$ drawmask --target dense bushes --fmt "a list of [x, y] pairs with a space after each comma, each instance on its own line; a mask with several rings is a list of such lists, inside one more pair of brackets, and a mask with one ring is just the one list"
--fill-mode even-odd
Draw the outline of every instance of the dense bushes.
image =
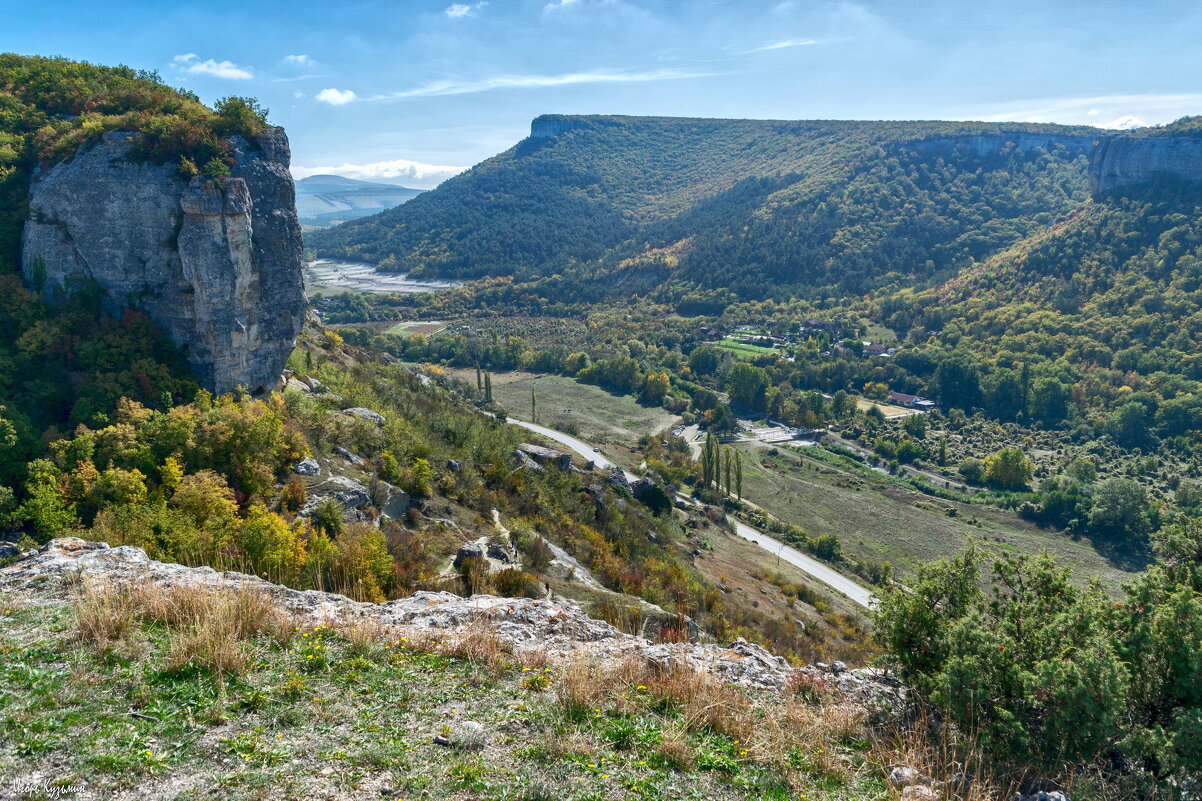
[[1126, 756], [1128, 769], [1146, 772], [1119, 778], [1125, 782], [1202, 776], [1202, 751], [1197, 748], [1202, 701], [1202, 521], [1191, 520], [1169, 528], [1157, 540], [1159, 561], [1127, 587], [1122, 601], [1111, 600], [1096, 583], [1080, 589], [1046, 553], [1037, 557], [1005, 557], [994, 563], [989, 592], [981, 591], [982, 553], [975, 550], [922, 567], [907, 586], [885, 591], [875, 615], [878, 636], [906, 681], [1000, 763], [1054, 770], [1066, 763], [1083, 764], [1114, 750]]

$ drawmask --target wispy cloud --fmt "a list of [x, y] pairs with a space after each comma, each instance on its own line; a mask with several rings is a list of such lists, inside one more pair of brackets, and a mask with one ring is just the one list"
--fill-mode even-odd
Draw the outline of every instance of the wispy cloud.
[[334, 88], [326, 88], [317, 93], [316, 100], [336, 106], [344, 105], [357, 99], [355, 92], [351, 90], [341, 90]]
[[1167, 122], [1187, 114], [1196, 113], [1202, 106], [1202, 93], [1148, 93], [1144, 94], [1122, 94], [1043, 98], [1015, 101], [990, 108], [954, 114], [955, 118], [994, 121], [1028, 120], [1032, 118], [1060, 121], [1084, 121], [1089, 118], [1112, 114], [1122, 116], [1111, 122], [1121, 122], [1124, 117], [1138, 115], [1161, 122]]
[[188, 53], [175, 56], [172, 61], [172, 67], [187, 74], [208, 76], [217, 78], [243, 80], [253, 78], [252, 68], [240, 66], [228, 60], [218, 61], [211, 59], [202, 60], [196, 53]]
[[298, 54], [294, 55], [286, 55], [283, 60], [285, 63], [294, 65], [305, 66], [309, 66], [314, 63], [313, 59], [307, 54]]
[[480, 9], [487, 5], [487, 1], [483, 1], [472, 4], [455, 3], [447, 7], [444, 11], [447, 17], [456, 18], [475, 16]]
[[518, 75], [500, 76], [474, 81], [460, 81], [450, 80], [433, 82], [413, 89], [372, 96], [365, 99], [373, 101], [410, 98], [470, 94], [515, 88], [542, 88], [589, 84], [618, 83], [634, 83], [707, 77], [714, 73], [687, 72], [671, 70], [658, 70], [641, 72], [598, 71], [551, 75]]
[[808, 46], [820, 44], [823, 40], [813, 39], [787, 39], [747, 50], [743, 53], [753, 53]]
[[361, 164], [345, 163], [340, 165], [305, 167], [293, 167], [292, 172], [295, 178], [300, 179], [314, 175], [332, 174], [362, 180], [378, 180], [401, 181], [419, 188], [431, 187], [468, 169], [464, 166], [442, 165], [434, 165], [411, 160], [398, 159]]

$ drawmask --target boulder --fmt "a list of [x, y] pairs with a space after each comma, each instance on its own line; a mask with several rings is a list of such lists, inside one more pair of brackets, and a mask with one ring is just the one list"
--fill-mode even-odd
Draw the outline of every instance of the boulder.
[[450, 459], [447, 463], [447, 467], [448, 471], [455, 473], [460, 473], [462, 470], [462, 461], [454, 459]]
[[382, 427], [386, 422], [385, 418], [377, 412], [361, 407], [352, 407], [342, 410], [343, 414], [372, 421], [377, 425]]
[[915, 785], [927, 785], [931, 784], [931, 779], [925, 776], [915, 768], [904, 766], [895, 766], [890, 769], [888, 776], [888, 781], [892, 786], [900, 789]]
[[459, 569], [465, 560], [470, 559], [483, 559], [485, 551], [480, 544], [473, 542], [466, 542], [459, 547], [453, 562], [454, 569]]
[[306, 517], [311, 516], [316, 509], [324, 500], [331, 498], [342, 504], [349, 513], [372, 505], [372, 500], [367, 487], [360, 483], [344, 476], [332, 476], [324, 481], [309, 487], [307, 502], [298, 514]]
[[495, 542], [489, 542], [486, 553], [488, 557], [509, 565], [514, 562], [514, 557], [502, 544]]
[[363, 458], [337, 445], [333, 450], [335, 454], [340, 456], [347, 461], [356, 466], [363, 466], [365, 462]]
[[525, 469], [537, 472], [543, 470], [542, 466], [524, 451], [519, 448], [514, 450], [514, 457], [519, 461], [518, 469]]
[[0, 542], [0, 559], [6, 559], [19, 556], [23, 552], [16, 544], [8, 542]]
[[904, 788], [901, 795], [902, 801], [940, 801], [940, 794], [934, 789], [928, 786], [922, 785], [911, 785]]
[[285, 391], [292, 390], [307, 394], [312, 392], [311, 388], [305, 383], [295, 378], [288, 378], [285, 384], [284, 389]]
[[523, 443], [518, 445], [517, 450], [525, 454], [532, 459], [543, 465], [550, 465], [566, 471], [571, 468], [571, 458], [570, 454], [537, 445]]
[[404, 517], [411, 505], [411, 497], [407, 492], [384, 481], [377, 481], [374, 490], [375, 504], [386, 517], [397, 519]]
[[321, 467], [317, 460], [312, 457], [306, 457], [293, 468], [293, 472], [298, 475], [309, 476], [319, 476], [321, 473]]
[[607, 479], [607, 483], [614, 488], [623, 488], [629, 491], [631, 490], [631, 486], [624, 472], [621, 468], [614, 467], [611, 471]]

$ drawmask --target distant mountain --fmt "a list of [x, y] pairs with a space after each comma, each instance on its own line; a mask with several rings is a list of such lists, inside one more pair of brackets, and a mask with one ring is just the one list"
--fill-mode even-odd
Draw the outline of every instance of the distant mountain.
[[296, 181], [296, 203], [301, 225], [315, 227], [324, 227], [351, 220], [357, 219], [395, 207], [415, 197], [425, 191], [386, 183], [376, 183], [332, 175], [315, 175]]
[[669, 284], [730, 290], [742, 297], [863, 293], [883, 285], [927, 280], [950, 274], [1013, 245], [1068, 212], [1088, 197], [1087, 158], [1099, 128], [1019, 123], [776, 121], [550, 115], [535, 119], [527, 139], [399, 208], [309, 235], [306, 242], [324, 255], [359, 258], [418, 275], [468, 277], [512, 274], [519, 278], [556, 275], [581, 292], [643, 292]]

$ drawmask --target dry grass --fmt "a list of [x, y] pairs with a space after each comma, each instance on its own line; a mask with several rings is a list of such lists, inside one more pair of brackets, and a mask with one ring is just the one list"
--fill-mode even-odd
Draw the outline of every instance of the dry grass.
[[743, 693], [708, 674], [677, 664], [662, 666], [632, 657], [604, 670], [586, 662], [575, 662], [560, 672], [556, 696], [565, 713], [571, 716], [603, 709], [620, 714], [634, 714], [651, 698], [662, 708], [671, 707], [678, 712], [688, 732], [707, 730], [739, 740], [746, 739], [755, 722], [751, 703]]
[[878, 752], [883, 764], [908, 766], [917, 770], [945, 789], [945, 796], [963, 801], [992, 801], [1009, 796], [994, 778], [997, 774], [996, 766], [989, 765], [976, 743], [944, 720], [937, 719], [920, 706], [914, 718], [881, 735], [878, 745]]
[[494, 628], [485, 621], [478, 620], [454, 635], [450, 641], [443, 644], [440, 651], [443, 655], [462, 660], [497, 671], [507, 670], [513, 666], [516, 660], [511, 646], [500, 639]]
[[385, 643], [397, 639], [393, 627], [375, 621], [363, 620], [350, 624], [339, 626], [336, 630], [346, 641], [352, 652], [357, 656], [366, 656], [377, 652]]
[[162, 587], [149, 582], [140, 584], [105, 584], [84, 581], [77, 587], [73, 599], [76, 622], [75, 638], [99, 650], [133, 642], [145, 623], [160, 623], [169, 629], [167, 669], [176, 671], [194, 667], [210, 670], [219, 675], [242, 674], [253, 664], [254, 655], [247, 646], [248, 641], [259, 635], [267, 635], [286, 645], [296, 629], [291, 618], [279, 610], [271, 599], [257, 592], [190, 586]]
[[116, 586], [85, 582], [76, 587], [72, 600], [76, 623], [75, 638], [99, 651], [107, 650], [117, 643], [128, 639], [141, 628], [138, 618], [139, 606], [138, 595], [134, 589], [126, 585]]

